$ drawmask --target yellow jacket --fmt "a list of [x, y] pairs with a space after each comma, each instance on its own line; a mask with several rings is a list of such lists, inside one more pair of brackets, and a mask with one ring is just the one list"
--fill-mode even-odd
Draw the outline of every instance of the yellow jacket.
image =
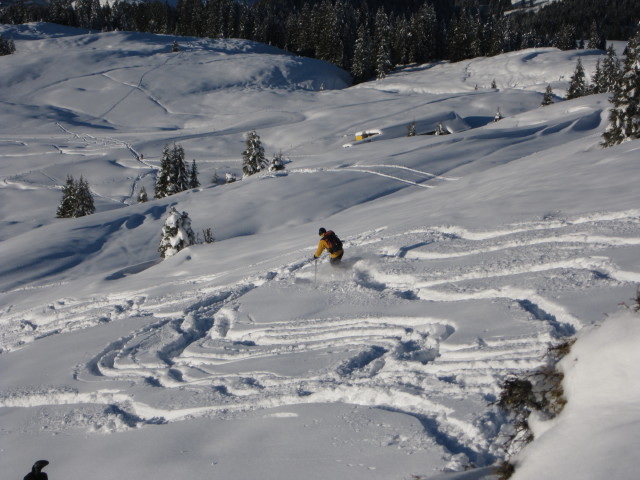
[[[324, 239], [324, 234], [322, 238], [319, 242], [317, 250], [314, 256], [316, 258], [320, 257], [325, 249], [326, 249], [328, 252], [329, 248], [328, 242]], [[333, 253], [329, 252], [330, 256], [330, 257], [335, 258], [343, 254], [343, 249], [340, 249], [340, 250]]]

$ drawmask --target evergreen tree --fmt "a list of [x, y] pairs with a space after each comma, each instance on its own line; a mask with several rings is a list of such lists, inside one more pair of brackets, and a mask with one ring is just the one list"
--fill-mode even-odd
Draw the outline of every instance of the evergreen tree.
[[58, 207], [56, 215], [59, 218], [72, 218], [74, 212], [75, 206], [76, 184], [72, 176], [68, 174], [65, 186], [62, 187], [62, 199], [60, 204]]
[[76, 0], [75, 4], [75, 8], [76, 16], [79, 26], [83, 28], [90, 28], [91, 12], [91, 6], [92, 0]]
[[272, 159], [271, 160], [268, 171], [269, 170], [271, 172], [280, 171], [285, 169], [285, 161], [281, 151], [280, 153], [276, 154], [274, 154]]
[[551, 85], [549, 83], [546, 88], [541, 105], [542, 106], [546, 106], [550, 105], [554, 103], [553, 97], [553, 93]]
[[376, 79], [379, 80], [384, 79], [391, 70], [392, 68], [392, 64], [390, 56], [390, 50], [387, 44], [386, 45], [384, 42], [379, 45], [376, 55], [375, 65]]
[[160, 170], [156, 179], [155, 198], [163, 198], [186, 190], [190, 188], [189, 170], [184, 160], [185, 156], [184, 150], [180, 145], [174, 144], [172, 149], [167, 144], [163, 148], [163, 153]]
[[89, 19], [90, 23], [90, 28], [97, 30], [101, 30], [104, 25], [104, 19], [103, 10], [100, 3], [100, 0], [91, 0], [90, 13]]
[[394, 28], [392, 28], [390, 37], [391, 43], [391, 61], [393, 65], [406, 65], [409, 61], [410, 36], [411, 36], [407, 21], [403, 18], [397, 18], [395, 22]]
[[594, 49], [605, 50], [606, 46], [606, 40], [602, 32], [595, 19], [592, 22], [591, 27], [589, 32], [588, 47], [590, 49]]
[[190, 173], [187, 163], [185, 161], [185, 153], [182, 145], [174, 145], [172, 153], [173, 177], [175, 188], [174, 194], [189, 189], [190, 181], [189, 179]]
[[360, 83], [368, 80], [374, 75], [373, 57], [371, 47], [371, 39], [368, 33], [368, 30], [364, 24], [361, 24], [358, 28], [357, 38], [355, 43], [351, 71], [352, 76], [355, 83]]
[[630, 140], [640, 138], [640, 26], [635, 34], [628, 42], [622, 75], [613, 92], [612, 101], [613, 107], [610, 111], [609, 119], [610, 123], [603, 135], [604, 141], [603, 146], [612, 146]]
[[450, 134], [450, 133], [447, 128], [443, 126], [441, 122], [439, 122], [436, 127], [434, 134], [437, 135], [446, 135]]
[[181, 36], [201, 36], [204, 34], [206, 25], [205, 21], [206, 17], [204, 13], [204, 6], [201, 0], [178, 0], [176, 4], [176, 33]]
[[81, 176], [76, 186], [76, 207], [74, 213], [74, 217], [79, 217], [95, 213], [94, 201], [87, 181]]
[[494, 56], [505, 52], [505, 41], [504, 34], [506, 30], [505, 23], [509, 20], [502, 17], [494, 20], [492, 19], [490, 32], [488, 34], [489, 38], [487, 40], [487, 54], [490, 56]]
[[144, 203], [148, 201], [148, 195], [144, 186], [143, 186], [140, 191], [138, 195], [137, 199], [139, 203]]
[[425, 2], [418, 12], [411, 17], [410, 26], [410, 34], [411, 42], [409, 48], [409, 61], [415, 63], [424, 63], [431, 59], [435, 58], [435, 40], [437, 33], [437, 20], [436, 13], [433, 6]]
[[49, 4], [49, 17], [48, 22], [55, 23], [65, 25], [70, 25], [72, 22], [74, 16], [74, 12], [72, 4], [70, 0], [51, 0]]
[[203, 239], [204, 243], [214, 243], [215, 239], [211, 228], [207, 228], [202, 231], [203, 233]]
[[602, 64], [601, 83], [600, 87], [601, 92], [613, 92], [616, 86], [621, 79], [622, 73], [620, 62], [616, 54], [614, 47], [610, 45], [607, 50], [607, 55]]
[[567, 96], [567, 100], [578, 98], [584, 96], [588, 93], [588, 87], [586, 81], [585, 73], [580, 59], [578, 59], [574, 73], [571, 78], [568, 90]]
[[163, 198], [169, 195], [169, 187], [171, 167], [171, 155], [169, 145], [165, 144], [163, 148], [160, 170], [156, 178], [155, 192], [154, 197], [157, 198]]
[[162, 238], [158, 249], [163, 259], [174, 255], [183, 249], [196, 243], [196, 236], [191, 227], [191, 220], [186, 212], [179, 213], [174, 207], [171, 207], [169, 214], [162, 229]]
[[246, 144], [246, 149], [242, 152], [243, 160], [243, 164], [242, 169], [245, 176], [249, 176], [259, 172], [266, 167], [267, 163], [265, 157], [264, 148], [258, 135], [255, 130], [248, 133], [245, 138]]
[[473, 15], [464, 8], [460, 15], [452, 19], [448, 47], [448, 56], [451, 61], [456, 62], [461, 60], [478, 56], [481, 54], [480, 50], [478, 33], [479, 27], [479, 18]]
[[390, 37], [390, 27], [388, 17], [384, 10], [380, 7], [377, 12], [375, 20], [375, 73], [377, 79], [384, 79], [393, 67], [391, 60]]
[[571, 24], [564, 24], [556, 35], [553, 44], [553, 46], [562, 50], [571, 50], [576, 49], [577, 41], [578, 40], [575, 26]]
[[65, 185], [62, 189], [63, 197], [56, 213], [57, 218], [75, 218], [95, 213], [94, 200], [89, 188], [88, 182], [81, 176], [79, 181], [75, 181], [73, 177], [69, 174]]
[[197, 165], [195, 159], [192, 162], [191, 168], [189, 174], [189, 188], [194, 189], [192, 188], [197, 188], [201, 185], [198, 179], [198, 170]]
[[415, 121], [412, 121], [407, 127], [408, 132], [407, 136], [412, 137], [412, 136], [416, 136], [416, 126]]
[[338, 13], [336, 7], [329, 0], [325, 0], [315, 9], [314, 24], [316, 32], [315, 37], [315, 57], [319, 59], [327, 61], [339, 66], [343, 66], [343, 45], [341, 40]]
[[307, 56], [311, 56], [315, 49], [313, 45], [312, 32], [312, 13], [309, 5], [306, 1], [299, 12], [295, 11], [289, 15], [287, 22], [288, 40], [288, 48], [295, 53]]
[[603, 93], [606, 91], [604, 86], [602, 70], [600, 60], [599, 58], [596, 63], [596, 68], [592, 78], [592, 83], [589, 89], [589, 94], [596, 94]]

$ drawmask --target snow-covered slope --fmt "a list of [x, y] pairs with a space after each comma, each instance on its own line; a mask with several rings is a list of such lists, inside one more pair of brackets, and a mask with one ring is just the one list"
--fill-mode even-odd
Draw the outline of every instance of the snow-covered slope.
[[[9, 479], [24, 475], [37, 458], [48, 458], [50, 478], [183, 477], [258, 478], [441, 478], [482, 478], [504, 455], [500, 431], [505, 420], [494, 404], [502, 379], [539, 366], [550, 343], [592, 328], [633, 294], [640, 277], [640, 214], [636, 184], [637, 147], [633, 141], [604, 151], [599, 145], [609, 109], [606, 94], [560, 102], [578, 57], [589, 73], [602, 52], [538, 49], [453, 64], [429, 65], [400, 71], [383, 80], [345, 89], [349, 76], [332, 66], [245, 41], [184, 39], [179, 53], [171, 53], [169, 37], [121, 33], [94, 34], [34, 23], [10, 28], [19, 53], [0, 58], [0, 240], [0, 300], [2, 331], [0, 362], [0, 466]], [[199, 166], [202, 188], [142, 204], [134, 203], [141, 186], [152, 192], [163, 144], [178, 142]], [[160, 263], [157, 250], [163, 221], [171, 205], [189, 213], [196, 231], [212, 227], [216, 243], [193, 246]], [[269, 156], [280, 151], [291, 160], [284, 173], [254, 176], [228, 185], [211, 185], [210, 177], [240, 172], [244, 133], [256, 129]], [[66, 175], [88, 178], [99, 213], [78, 219], [54, 219]], [[344, 269], [311, 262], [321, 226], [335, 230], [345, 242]], [[524, 452], [522, 474], [559, 479], [545, 455]], [[611, 401], [576, 405], [575, 421], [625, 400], [613, 394]], [[558, 96], [555, 106], [538, 107], [548, 83]], [[587, 384], [578, 377], [568, 397], [580, 399]], [[566, 440], [561, 423], [537, 427]], [[452, 135], [427, 135], [439, 122], [447, 125]], [[355, 132], [376, 130], [378, 135], [356, 142]], [[616, 456], [616, 478], [630, 478]], [[416, 122], [418, 137], [405, 136], [410, 122]], [[627, 443], [627, 431], [615, 430], [616, 441]], [[606, 337], [613, 343], [621, 334], [613, 329]], [[497, 109], [505, 119], [493, 123]]]

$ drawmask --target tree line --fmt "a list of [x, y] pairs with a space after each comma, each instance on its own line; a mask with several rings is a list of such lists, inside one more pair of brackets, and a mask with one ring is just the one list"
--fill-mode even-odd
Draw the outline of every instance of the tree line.
[[531, 8], [532, 0], [524, 0], [514, 7], [509, 0], [356, 0], [261, 0], [251, 3], [228, 0], [179, 0], [175, 6], [156, 0], [140, 2], [117, 1], [101, 5], [100, 0], [52, 0], [48, 5], [28, 4], [21, 0], [0, 10], [0, 22], [14, 24], [35, 21], [43, 21], [103, 31], [118, 30], [213, 38], [242, 38], [270, 44], [296, 54], [328, 61], [351, 72], [355, 83], [385, 76], [394, 66], [438, 60], [457, 61], [478, 56], [493, 55], [530, 47], [553, 46], [563, 49], [574, 49], [581, 39], [591, 48], [604, 48], [604, 39], [628, 39], [634, 31], [640, 16], [640, 3], [635, 0], [566, 0], [552, 3], [540, 9]]

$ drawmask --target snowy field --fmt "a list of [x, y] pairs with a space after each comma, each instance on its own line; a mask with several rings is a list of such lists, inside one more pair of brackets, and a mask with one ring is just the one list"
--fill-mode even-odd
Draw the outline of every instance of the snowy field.
[[[577, 335], [577, 343], [562, 365], [569, 404], [556, 420], [532, 422], [536, 440], [520, 454], [515, 479], [636, 479], [634, 453], [639, 448], [640, 320], [628, 307], [640, 281], [640, 190], [638, 186], [638, 141], [603, 150], [599, 145], [609, 115], [607, 94], [562, 101], [579, 57], [589, 75], [604, 51], [535, 49], [457, 63], [406, 67], [384, 79], [348, 88], [349, 76], [335, 67], [247, 41], [179, 39], [180, 52], [171, 54], [172, 37], [125, 33], [92, 33], [44, 24], [0, 25], [0, 33], [15, 39], [17, 54], [0, 57], [0, 464], [3, 478], [23, 478], [35, 460], [47, 458], [50, 480], [157, 478], [398, 480], [491, 478], [491, 466], [504, 459], [504, 416], [495, 405], [502, 380], [542, 365], [548, 346]], [[135, 201], [142, 186], [152, 195], [163, 146], [175, 142], [199, 165], [201, 188], [142, 204]], [[193, 246], [162, 262], [157, 251], [162, 226], [171, 205], [188, 213], [197, 232], [211, 227], [217, 242]], [[213, 176], [240, 175], [245, 132], [257, 130], [269, 158], [280, 151], [290, 161], [285, 172], [255, 176], [227, 185], [210, 183]], [[79, 219], [54, 218], [68, 174], [89, 180], [98, 213]], [[312, 262], [319, 226], [335, 230], [345, 243], [343, 268]], [[539, 107], [547, 84], [554, 88], [556, 104]], [[443, 136], [428, 135], [440, 122], [454, 133]], [[379, 134], [357, 142], [355, 133], [372, 130]], [[415, 122], [418, 136], [406, 137], [409, 123]]]

